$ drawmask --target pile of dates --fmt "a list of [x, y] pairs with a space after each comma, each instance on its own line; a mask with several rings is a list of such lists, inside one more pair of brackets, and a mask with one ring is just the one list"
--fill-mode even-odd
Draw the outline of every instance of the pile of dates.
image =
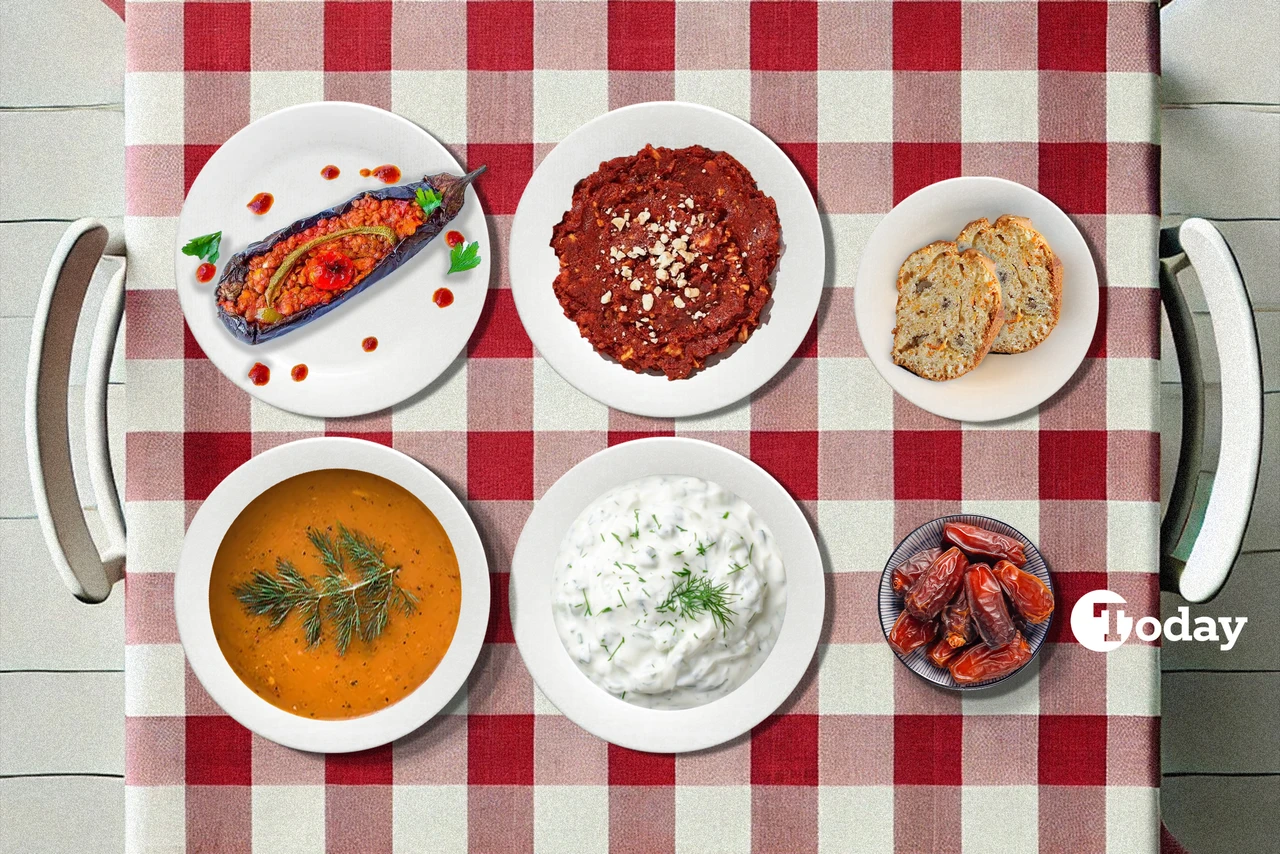
[[892, 648], [903, 656], [928, 644], [927, 657], [937, 666], [947, 668], [958, 685], [974, 684], [1010, 674], [1031, 659], [1032, 652], [1024, 636], [1027, 624], [1043, 624], [1054, 612], [1053, 594], [1039, 578], [1023, 569], [1026, 559], [1023, 544], [1016, 539], [972, 525], [951, 522], [943, 526], [944, 547], [928, 549], [914, 554], [892, 571], [892, 590], [903, 599], [904, 609], [887, 637]]

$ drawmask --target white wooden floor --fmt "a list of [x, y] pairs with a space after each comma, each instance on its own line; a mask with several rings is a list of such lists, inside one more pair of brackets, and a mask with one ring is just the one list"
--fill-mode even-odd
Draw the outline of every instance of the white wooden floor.
[[[1239, 263], [1252, 301], [1264, 365], [1264, 463], [1244, 550], [1221, 594], [1210, 604], [1192, 607], [1192, 615], [1248, 616], [1251, 622], [1234, 650], [1226, 654], [1199, 644], [1170, 644], [1163, 647], [1162, 806], [1168, 827], [1193, 854], [1280, 851], [1276, 828], [1280, 815], [1280, 737], [1275, 728], [1280, 701], [1280, 512], [1280, 273], [1272, 260], [1280, 244], [1280, 4], [1272, 0], [1177, 0], [1162, 12], [1162, 161], [1162, 195], [1166, 226], [1193, 215], [1212, 219], [1227, 239]], [[1168, 336], [1164, 362], [1162, 454], [1168, 484], [1177, 460], [1181, 390]], [[1197, 333], [1203, 349], [1213, 343], [1210, 321], [1193, 274], [1180, 280], [1196, 312]], [[1217, 359], [1206, 359], [1207, 396], [1211, 412], [1221, 412]], [[1167, 614], [1185, 602], [1166, 593], [1162, 605]]]
[[[84, 606], [71, 598], [50, 565], [31, 503], [23, 442], [23, 388], [33, 310], [48, 259], [68, 221], [87, 215], [103, 218], [116, 234], [123, 231], [123, 22], [99, 0], [5, 0], [0, 3], [0, 490], [0, 745], [0, 853], [121, 851], [124, 847], [123, 748], [123, 590], [118, 589], [103, 606]], [[124, 385], [111, 389], [118, 425]]]
[[[117, 234], [123, 212], [123, 23], [98, 0], [4, 0], [0, 10], [0, 494], [0, 854], [123, 851], [123, 590], [98, 607], [81, 605], [68, 595], [49, 563], [31, 505], [22, 439], [22, 390], [32, 313], [47, 259], [68, 221], [87, 214], [105, 219]], [[1280, 432], [1280, 277], [1273, 259], [1280, 240], [1280, 4], [1273, 0], [1177, 0], [1163, 12], [1163, 176], [1166, 225], [1195, 214], [1217, 221], [1239, 260], [1252, 298], [1265, 361], [1266, 435], [1263, 473], [1245, 551], [1221, 596], [1193, 613], [1249, 616], [1251, 623], [1230, 655], [1186, 644], [1165, 647], [1162, 804], [1167, 824], [1194, 854], [1273, 852], [1280, 813], [1280, 740], [1274, 728], [1280, 703]], [[1163, 378], [1166, 473], [1176, 461], [1180, 390], [1176, 368], [1167, 358]], [[49, 194], [49, 173], [76, 192]], [[118, 415], [123, 404], [123, 384], [112, 387], [112, 410]], [[1201, 299], [1201, 342], [1212, 342]], [[1217, 369], [1209, 360], [1210, 397]], [[1194, 276], [1184, 282], [1196, 300]], [[1166, 596], [1167, 611], [1182, 603]]]

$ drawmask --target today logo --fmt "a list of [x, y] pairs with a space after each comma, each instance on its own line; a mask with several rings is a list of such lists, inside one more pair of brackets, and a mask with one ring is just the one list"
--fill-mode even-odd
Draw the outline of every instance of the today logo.
[[1145, 616], [1135, 620], [1118, 607], [1127, 603], [1123, 596], [1107, 589], [1089, 591], [1077, 601], [1071, 612], [1071, 629], [1077, 640], [1087, 649], [1098, 652], [1107, 652], [1120, 646], [1134, 633], [1142, 641], [1153, 641], [1163, 636], [1166, 642], [1192, 641], [1219, 642], [1221, 651], [1230, 651], [1234, 646], [1244, 626], [1248, 621], [1248, 617], [1198, 617], [1190, 621], [1188, 606], [1179, 607], [1177, 614], [1169, 617], [1163, 622], [1152, 616]]

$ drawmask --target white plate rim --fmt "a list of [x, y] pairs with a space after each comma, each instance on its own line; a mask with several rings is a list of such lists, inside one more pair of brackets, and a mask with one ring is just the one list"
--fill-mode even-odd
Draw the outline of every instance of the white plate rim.
[[[295, 121], [297, 116], [315, 112], [336, 115], [330, 121], [359, 129], [359, 134], [373, 134], [376, 122], [385, 122], [384, 128], [397, 127], [420, 139], [430, 165], [422, 171], [464, 173], [455, 157], [425, 129], [401, 115], [368, 104], [344, 101], [317, 101], [288, 106], [257, 118], [228, 138], [208, 159], [183, 200], [173, 248], [175, 283], [181, 309], [193, 336], [213, 365], [234, 385], [266, 403], [289, 412], [311, 417], [351, 417], [382, 410], [416, 395], [446, 372], [466, 346], [482, 313], [490, 279], [493, 242], [483, 207], [473, 185], [467, 188], [465, 205], [449, 226], [482, 241], [481, 264], [461, 277], [438, 277], [421, 262], [442, 237], [427, 246], [405, 265], [410, 278], [430, 277], [424, 300], [439, 286], [449, 287], [456, 295], [450, 310], [447, 350], [424, 364], [407, 364], [387, 358], [374, 362], [377, 381], [358, 380], [331, 391], [311, 393], [321, 376], [313, 371], [303, 383], [293, 383], [288, 374], [293, 363], [307, 360], [274, 355], [280, 350], [291, 350], [308, 332], [301, 329], [263, 344], [249, 345], [234, 338], [218, 319], [212, 293], [229, 258], [249, 244], [223, 245], [213, 282], [196, 284], [192, 273], [201, 260], [181, 254], [181, 247], [195, 234], [206, 233], [206, 226], [191, 224], [208, 184], [221, 180], [219, 169], [248, 191], [243, 156], [267, 157], [252, 140], [276, 123]], [[382, 183], [370, 183], [296, 209], [297, 217], [264, 219], [263, 225], [251, 232], [251, 240], [258, 240], [287, 223], [340, 203], [362, 191], [384, 189]], [[386, 293], [405, 276], [395, 275], [353, 298], [353, 303], [312, 322], [338, 328], [357, 303], [392, 303]], [[246, 376], [253, 361], [263, 361], [272, 371], [271, 382], [257, 387]], [[351, 362], [379, 357], [375, 354], [357, 354], [353, 346]], [[422, 179], [406, 168], [400, 184]], [[327, 182], [317, 177], [316, 192], [323, 195]], [[317, 149], [316, 161], [334, 162]], [[350, 179], [347, 167], [338, 181]], [[273, 212], [282, 201], [278, 192]], [[363, 335], [352, 338], [357, 346]], [[309, 349], [321, 351], [323, 343]]]
[[[174, 583], [174, 609], [180, 641], [192, 670], [211, 698], [230, 716], [255, 733], [284, 746], [311, 752], [342, 753], [377, 747], [412, 732], [440, 712], [463, 687], [481, 651], [490, 611], [490, 583], [487, 559], [476, 526], [460, 500], [430, 469], [407, 455], [377, 443], [346, 437], [316, 437], [290, 442], [256, 455], [227, 476], [201, 505], [187, 530]], [[445, 655], [426, 681], [401, 701], [369, 715], [342, 720], [316, 720], [291, 714], [259, 697], [238, 678], [220, 651], [211, 621], [208, 592], [214, 556], [229, 526], [251, 501], [272, 485], [295, 475], [332, 467], [372, 472], [396, 483], [418, 497], [441, 522], [455, 550], [462, 580], [462, 596], [457, 630]]]
[[[539, 499], [522, 531], [513, 556], [510, 583], [510, 612], [517, 647], [535, 683], [549, 701], [578, 726], [611, 743], [643, 752], [680, 753], [713, 747], [749, 731], [788, 700], [812, 664], [822, 629], [825, 606], [825, 572], [815, 533], [794, 499], [772, 476], [752, 461], [720, 445], [683, 437], [653, 437], [626, 442], [598, 452], [570, 469]], [[769, 526], [780, 547], [787, 576], [787, 608], [777, 643], [758, 670], [736, 691], [703, 706], [677, 710], [644, 709], [614, 697], [589, 680], [571, 660], [556, 631], [550, 604], [553, 565], [563, 535], [582, 510], [608, 489], [644, 476], [674, 474], [703, 478], [725, 487], [749, 503]]]
[[[1043, 194], [1018, 182], [991, 176], [963, 176], [929, 184], [899, 202], [878, 224], [866, 242], [856, 278], [854, 300], [858, 334], [869, 359], [893, 390], [915, 405], [941, 417], [974, 423], [1002, 420], [1019, 416], [1053, 396], [1074, 376], [1087, 354], [1097, 329], [1100, 296], [1097, 266], [1087, 241], [1071, 218]], [[991, 354], [969, 374], [942, 383], [923, 379], [894, 364], [891, 357], [893, 318], [892, 303], [886, 316], [883, 306], [886, 289], [896, 297], [896, 273], [906, 254], [935, 240], [952, 240], [964, 225], [982, 215], [992, 220], [1005, 213], [1030, 217], [1064, 264], [1063, 309], [1059, 325], [1040, 346], [1023, 354]], [[949, 223], [915, 231], [919, 240], [904, 238], [902, 220], [911, 216]], [[894, 243], [909, 243], [912, 247], [898, 255], [882, 247], [892, 239]], [[965, 209], [941, 196], [963, 196], [971, 200]], [[892, 257], [893, 277], [881, 276]], [[1014, 198], [1012, 205], [988, 198]], [[998, 365], [1000, 380], [991, 381]]]
[[[596, 401], [625, 412], [650, 417], [691, 417], [722, 409], [744, 399], [774, 377], [796, 353], [815, 319], [826, 278], [826, 237], [815, 198], [797, 167], [774, 141], [747, 121], [714, 107], [683, 101], [654, 101], [627, 105], [596, 117], [567, 135], [541, 162], [525, 188], [512, 222], [509, 255], [525, 260], [511, 267], [511, 289], [519, 316], [538, 353], [563, 379]], [[699, 144], [734, 155], [750, 170], [759, 187], [778, 202], [784, 251], [774, 275], [775, 291], [765, 314], [767, 320], [747, 342], [687, 380], [669, 381], [665, 377], [635, 374], [596, 352], [564, 314], [550, 287], [558, 262], [550, 246], [551, 228], [569, 207], [574, 185], [608, 159], [635, 154], [647, 142], [670, 147]], [[651, 127], [681, 129], [690, 121], [715, 122], [719, 132], [739, 134], [740, 145], [722, 145], [701, 130], [675, 144], [657, 137], [657, 131], [620, 141], [610, 127], [649, 112], [664, 116], [651, 119]], [[552, 173], [560, 169], [574, 176], [570, 181]], [[756, 160], [767, 156], [773, 162], [765, 168]], [[585, 157], [589, 164], [571, 165]]]

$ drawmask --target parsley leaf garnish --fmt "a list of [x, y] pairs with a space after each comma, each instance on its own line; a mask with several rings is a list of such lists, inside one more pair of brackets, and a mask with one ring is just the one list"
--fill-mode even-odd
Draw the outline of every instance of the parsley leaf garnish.
[[441, 206], [442, 202], [442, 195], [432, 189], [419, 187], [415, 192], [416, 200], [423, 210], [424, 214], [428, 216]]
[[481, 263], [481, 259], [478, 253], [478, 241], [467, 244], [459, 244], [453, 247], [450, 254], [450, 267], [448, 273], [454, 273], [473, 269]]
[[182, 248], [181, 253], [205, 260], [211, 263], [216, 263], [219, 256], [219, 249], [222, 232], [218, 231], [213, 233], [194, 238], [187, 242]]

